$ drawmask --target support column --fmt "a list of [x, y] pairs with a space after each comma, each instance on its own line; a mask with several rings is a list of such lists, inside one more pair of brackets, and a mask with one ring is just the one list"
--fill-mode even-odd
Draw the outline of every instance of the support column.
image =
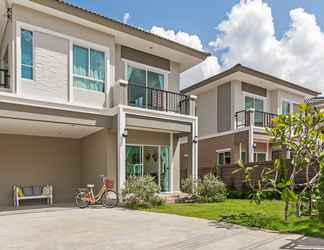
[[247, 116], [249, 120], [249, 125], [248, 123], [249, 129], [249, 142], [248, 151], [249, 149], [248, 158], [248, 162], [254, 162], [254, 124], [255, 110], [253, 109], [249, 109], [247, 112]]
[[125, 160], [126, 154], [126, 139], [127, 135], [126, 126], [126, 115], [124, 111], [123, 112], [123, 108], [119, 107], [118, 112], [117, 123], [117, 171], [118, 175], [117, 182], [117, 191], [120, 196], [121, 192], [124, 186], [126, 179], [126, 163], [125, 165], [126, 159]]
[[170, 150], [169, 148], [170, 152], [170, 170], [169, 175], [170, 173], [170, 179], [169, 177], [170, 182], [169, 187], [170, 187], [169, 191], [172, 192], [173, 192], [174, 186], [174, 137], [173, 139], [174, 134], [172, 133], [170, 133]]
[[192, 156], [191, 154], [192, 159], [191, 163], [192, 167], [192, 177], [194, 181], [193, 190], [195, 191], [197, 187], [198, 171], [198, 119], [196, 119], [192, 124], [192, 144], [191, 142], [192, 148]]

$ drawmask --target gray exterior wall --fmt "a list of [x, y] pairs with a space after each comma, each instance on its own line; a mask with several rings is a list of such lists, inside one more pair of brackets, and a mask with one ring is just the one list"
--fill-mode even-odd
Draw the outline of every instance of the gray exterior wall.
[[231, 107], [231, 83], [229, 82], [218, 86], [217, 99], [217, 131], [219, 132], [223, 132], [231, 129], [232, 122]]
[[114, 180], [114, 188], [116, 188], [117, 167], [116, 158], [117, 150], [116, 142], [117, 134], [108, 129], [104, 129], [82, 139], [81, 146], [82, 159], [81, 166], [81, 182], [84, 186], [87, 184], [95, 184], [97, 191], [101, 184], [98, 177], [100, 175], [104, 175], [113, 180]]
[[21, 185], [26, 186], [48, 184], [52, 184], [54, 191], [54, 201], [73, 201], [74, 194], [81, 183], [81, 140], [30, 136], [10, 135], [0, 134], [0, 145], [1, 159], [0, 168], [1, 172], [0, 177], [0, 206], [13, 206], [13, 185]]
[[199, 121], [198, 131], [198, 135], [201, 136], [205, 136], [211, 134], [213, 134], [217, 132], [217, 117], [218, 111], [217, 92], [217, 88], [215, 88], [211, 90], [210, 91], [199, 94], [198, 98], [197, 99], [197, 113]]

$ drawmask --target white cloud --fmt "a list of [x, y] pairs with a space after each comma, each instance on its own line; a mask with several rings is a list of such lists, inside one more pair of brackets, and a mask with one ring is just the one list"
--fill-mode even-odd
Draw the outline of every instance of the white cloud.
[[177, 42], [193, 48], [199, 50], [203, 50], [203, 46], [201, 41], [199, 37], [196, 35], [192, 35], [188, 33], [180, 31], [176, 32], [173, 30], [169, 30], [165, 29], [162, 27], [153, 26], [150, 31], [152, 33], [160, 36]]
[[130, 17], [130, 14], [129, 13], [125, 13], [123, 17], [123, 23], [127, 24]]
[[[216, 56], [209, 56], [205, 61], [200, 64], [193, 67], [182, 74], [181, 75], [181, 88], [187, 87], [194, 83], [198, 82], [211, 76], [219, 72], [220, 70], [220, 66], [218, 60]], [[177, 42], [193, 48], [199, 50], [203, 51], [203, 45], [201, 40], [199, 36], [179, 31], [178, 33], [173, 30], [167, 30], [162, 27], [152, 26], [151, 31], [152, 33], [160, 36]]]
[[212, 76], [220, 72], [221, 71], [221, 67], [219, 63], [218, 58], [215, 56], [209, 56], [206, 60], [201, 63], [182, 73], [180, 77], [181, 86], [181, 89], [184, 88], [188, 87], [193, 84], [199, 82]]
[[226, 20], [222, 21], [217, 29], [221, 34], [208, 44], [221, 54], [222, 64], [222, 68], [227, 68], [237, 63], [252, 67], [275, 75], [282, 78], [302, 84], [304, 86], [319, 90], [324, 91], [324, 78], [322, 72], [324, 68], [324, 35], [317, 23], [315, 16], [307, 13], [301, 8], [295, 9], [290, 11], [291, 24], [289, 28], [281, 39], [276, 38], [272, 12], [270, 6], [265, 3], [261, 0], [243, 0], [233, 7]]

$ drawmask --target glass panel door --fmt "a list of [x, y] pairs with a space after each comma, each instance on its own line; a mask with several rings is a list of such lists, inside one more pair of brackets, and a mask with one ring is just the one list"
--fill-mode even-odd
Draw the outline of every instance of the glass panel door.
[[135, 146], [127, 145], [126, 148], [126, 178], [132, 175], [137, 176], [142, 176], [143, 174], [143, 153], [142, 146]]
[[158, 90], [164, 90], [164, 75], [162, 74], [157, 73], [149, 71], [147, 73], [147, 82], [148, 92], [147, 99], [148, 107], [153, 109], [162, 110], [163, 108], [163, 92]]
[[259, 99], [255, 99], [255, 112], [256, 110], [255, 117], [255, 126], [259, 126], [262, 127], [264, 126], [263, 122], [264, 118], [264, 104], [263, 100]]
[[170, 158], [169, 147], [162, 146], [160, 149], [160, 184], [161, 192], [169, 192], [170, 190]]
[[156, 184], [158, 184], [159, 176], [159, 147], [157, 146], [144, 146], [144, 175], [148, 175], [154, 177], [155, 179]]
[[146, 72], [147, 71], [129, 66], [127, 68], [127, 79], [129, 84], [128, 89], [128, 101], [129, 105], [139, 107], [146, 107]]

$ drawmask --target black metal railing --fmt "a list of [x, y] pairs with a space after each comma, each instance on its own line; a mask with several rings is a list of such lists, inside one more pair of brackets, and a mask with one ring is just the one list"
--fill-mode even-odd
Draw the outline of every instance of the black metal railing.
[[8, 88], [10, 87], [9, 80], [9, 71], [6, 69], [1, 69], [0, 67], [0, 88]]
[[[273, 122], [272, 119], [276, 117], [277, 117], [277, 115], [272, 113], [258, 111], [254, 111], [254, 126], [259, 127], [271, 127], [273, 126]], [[236, 112], [235, 118], [236, 120], [236, 128], [241, 128], [250, 126], [250, 117], [251, 111], [243, 110], [242, 111]]]
[[182, 94], [164, 90], [153, 88], [148, 87], [135, 84], [128, 84], [128, 105], [162, 111], [173, 112], [189, 115], [190, 113], [190, 109], [189, 107], [190, 101], [190, 97]]

